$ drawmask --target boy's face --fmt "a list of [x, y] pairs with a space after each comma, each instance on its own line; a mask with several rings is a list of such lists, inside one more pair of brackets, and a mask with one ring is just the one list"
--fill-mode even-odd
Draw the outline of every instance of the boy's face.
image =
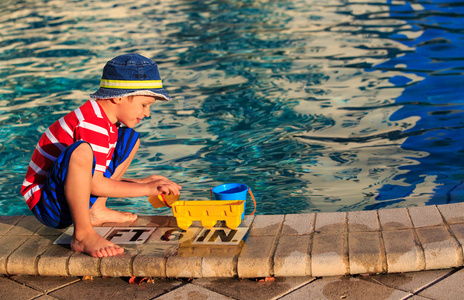
[[155, 101], [155, 97], [149, 96], [133, 96], [131, 97], [125, 97], [121, 98], [121, 100], [117, 115], [117, 119], [125, 125], [130, 128], [135, 126], [144, 118], [150, 116], [150, 107]]

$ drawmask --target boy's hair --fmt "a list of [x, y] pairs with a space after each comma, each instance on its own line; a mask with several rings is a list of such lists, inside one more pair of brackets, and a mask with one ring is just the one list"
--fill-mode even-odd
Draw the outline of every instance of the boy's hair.
[[99, 89], [95, 93], [90, 95], [91, 98], [98, 99], [108, 99], [121, 97], [138, 95], [151, 96], [168, 101], [172, 99], [164, 89], [162, 83], [156, 63], [149, 59], [138, 54], [125, 54], [114, 58], [106, 63], [102, 75]]

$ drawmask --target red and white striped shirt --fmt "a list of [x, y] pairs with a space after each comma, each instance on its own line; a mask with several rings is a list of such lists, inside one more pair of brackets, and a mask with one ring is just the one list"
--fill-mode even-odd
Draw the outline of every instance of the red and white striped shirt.
[[48, 173], [51, 167], [54, 162], [65, 148], [77, 141], [85, 141], [89, 143], [93, 150], [96, 161], [95, 171], [105, 172], [112, 158], [117, 141], [118, 135], [118, 129], [117, 125], [111, 123], [100, 105], [95, 100], [89, 100], [85, 104], [53, 123], [41, 137], [34, 151], [21, 189], [21, 193], [26, 201], [31, 210], [41, 198], [41, 190], [47, 178]]

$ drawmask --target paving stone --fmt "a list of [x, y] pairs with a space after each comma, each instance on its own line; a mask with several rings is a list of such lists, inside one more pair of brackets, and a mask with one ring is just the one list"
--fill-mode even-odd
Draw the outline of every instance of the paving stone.
[[322, 233], [313, 235], [313, 242], [311, 252], [311, 276], [335, 276], [343, 274], [349, 274], [348, 250], [347, 239], [347, 233]]
[[314, 280], [314, 277], [302, 276], [296, 277], [276, 277], [274, 281], [264, 281], [264, 279], [248, 279], [226, 278], [218, 278], [210, 279], [202, 278], [193, 280], [192, 284], [201, 286], [210, 290], [235, 299], [259, 300], [268, 299], [280, 299], [280, 297]]
[[382, 230], [408, 229], [413, 228], [411, 220], [407, 208], [399, 208], [397, 209], [382, 209], [377, 211], [379, 218], [380, 223]]
[[[200, 251], [191, 245], [190, 241], [183, 243], [186, 247], [182, 247], [179, 245], [176, 249], [175, 253], [172, 253], [166, 257], [165, 270], [167, 277], [180, 278], [202, 277], [202, 256], [205, 252]], [[205, 247], [206, 250], [210, 247]]]
[[0, 235], [4, 235], [5, 234], [15, 226], [20, 220], [24, 218], [24, 216], [0, 216]]
[[462, 249], [464, 249], [464, 225], [463, 223], [459, 223], [457, 224], [453, 224], [449, 225], [450, 228], [452, 232], [460, 244]]
[[448, 224], [460, 223], [464, 223], [464, 203], [458, 203], [454, 204], [438, 205], [437, 207], [443, 216], [445, 220]]
[[8, 236], [1, 236], [0, 239], [0, 274], [7, 274], [7, 262], [9, 255], [26, 241], [29, 237], [27, 236], [10, 236], [6, 235]]
[[416, 229], [420, 242], [424, 251], [426, 268], [426, 270], [448, 268], [462, 265], [463, 257], [463, 253], [461, 247], [444, 226], [434, 227], [420, 228]]
[[166, 258], [157, 256], [154, 257], [150, 256], [136, 256], [134, 259], [133, 264], [134, 276], [147, 277], [166, 277]]
[[402, 229], [404, 230], [384, 231], [382, 233], [385, 247], [387, 262], [387, 270], [389, 273], [398, 272], [407, 272], [423, 270], [425, 269], [425, 257], [421, 247], [415, 237], [414, 230], [410, 229]]
[[95, 258], [83, 253], [75, 252], [70, 258], [68, 264], [68, 269], [70, 276], [101, 276], [100, 269], [99, 264], [100, 266], [100, 258]]
[[413, 295], [410, 297], [404, 299], [411, 300], [430, 300], [430, 298], [426, 298], [421, 296], [415, 295]]
[[30, 288], [16, 282], [12, 280], [0, 277], [0, 299], [33, 299], [38, 296], [42, 295], [42, 293]]
[[26, 216], [20, 220], [15, 226], [15, 227], [10, 230], [5, 234], [8, 235], [12, 235], [16, 236], [25, 235], [32, 235], [36, 232], [43, 227], [46, 227], [41, 223], [39, 222], [35, 216]]
[[364, 281], [350, 277], [326, 277], [312, 282], [279, 299], [285, 300], [318, 299], [381, 299], [385, 300], [390, 299], [395, 300], [404, 298], [410, 295], [409, 293], [402, 291], [392, 289], [385, 286]]
[[348, 225], [348, 231], [351, 232], [377, 231], [380, 230], [380, 226], [378, 218], [376, 211], [352, 211], [347, 213]]
[[233, 299], [220, 294], [196, 285], [188, 284], [172, 291], [157, 298], [161, 300], [164, 299], [168, 300], [177, 299], [200, 299], [205, 300], [209, 299], [220, 300]]
[[202, 272], [201, 262], [202, 258], [197, 256], [180, 256], [174, 255], [176, 256], [171, 256], [167, 258], [166, 265], [166, 276], [173, 278], [189, 278], [196, 277], [194, 278], [202, 277]]
[[166, 277], [166, 264], [167, 256], [171, 256], [177, 251], [178, 245], [168, 244], [164, 244], [152, 243], [150, 244], [146, 243], [138, 246], [138, 253], [133, 260], [132, 265], [134, 276], [157, 277]]
[[[200, 230], [200, 228], [190, 227], [186, 230], [174, 227], [164, 227], [156, 230], [144, 245], [140, 245], [140, 253], [134, 258], [133, 265], [134, 274], [151, 274], [151, 276], [187, 277], [191, 277], [190, 271], [193, 270], [194, 274], [198, 275], [201, 274], [201, 267], [197, 268], [196, 263], [198, 262], [193, 262], [191, 257], [189, 266], [194, 269], [183, 269], [182, 265], [176, 266], [178, 260], [183, 260], [184, 264], [185, 262], [184, 258], [175, 259], [179, 246], [184, 243], [190, 245], [196, 235]], [[168, 263], [167, 257], [174, 257]]]
[[152, 299], [173, 289], [179, 286], [182, 282], [175, 280], [156, 280], [153, 283], [143, 282], [139, 285], [135, 284], [129, 284], [126, 278], [93, 278], [93, 280], [83, 280], [57, 290], [49, 294], [49, 295], [58, 299], [74, 300], [89, 299]]
[[312, 236], [308, 235], [300, 235], [296, 236], [281, 236], [279, 239], [276, 251], [274, 257], [274, 276], [278, 277], [289, 276], [307, 276], [311, 275], [310, 254], [310, 249]]
[[423, 227], [443, 225], [443, 220], [436, 206], [432, 205], [433, 206], [428, 206], [412, 207], [408, 208], [411, 218], [414, 227], [418, 228]]
[[454, 271], [447, 268], [446, 270], [436, 270], [416, 272], [410, 272], [389, 274], [375, 275], [368, 276], [362, 277], [362, 279], [373, 283], [380, 283], [387, 286], [398, 290], [402, 290], [411, 293], [417, 293], [423, 289], [428, 287], [447, 276]]
[[111, 257], [105, 257], [101, 258], [100, 267], [100, 272], [102, 276], [117, 277], [132, 277], [132, 261], [133, 255], [126, 251], [123, 254]]
[[76, 282], [80, 281], [79, 277], [74, 277], [42, 276], [12, 276], [11, 278], [16, 281], [24, 285], [44, 293], [48, 293]]
[[386, 260], [384, 251], [381, 245], [380, 232], [350, 232], [348, 237], [349, 247], [349, 252], [350, 274], [361, 274], [368, 273], [372, 274], [384, 272], [386, 271]]
[[237, 259], [239, 254], [241, 250], [241, 246], [217, 246], [215, 247], [198, 247], [194, 248], [194, 252], [196, 251], [200, 251], [200, 253], [195, 253], [195, 255], [200, 255], [198, 256], [203, 257], [201, 267], [202, 265], [202, 277], [232, 277], [237, 276]]
[[284, 219], [284, 215], [256, 215], [249, 231], [249, 236], [275, 236], [279, 233], [281, 229], [281, 225]]
[[70, 257], [74, 252], [70, 248], [69, 246], [53, 245], [39, 257], [38, 264], [38, 274], [42, 276], [68, 276], [68, 261]]
[[57, 300], [57, 298], [52, 297], [48, 295], [43, 295], [41, 296], [37, 297], [39, 298], [34, 298], [34, 300]]
[[429, 287], [418, 293], [418, 295], [431, 299], [449, 300], [462, 299], [464, 294], [464, 285], [462, 284], [464, 280], [464, 269], [463, 269], [447, 277], [442, 280], [437, 282]]
[[37, 263], [38, 257], [48, 249], [52, 243], [56, 236], [32, 236], [28, 239], [17, 249], [9, 256], [7, 264], [7, 270], [8, 274], [31, 275], [37, 275]]
[[320, 233], [331, 232], [347, 232], [346, 220], [347, 221], [345, 212], [335, 212], [333, 213], [320, 213], [316, 214], [315, 227], [315, 231]]
[[241, 227], [250, 227], [252, 224], [254, 220], [255, 216], [253, 215], [245, 215], [240, 225], [238, 226]]
[[272, 273], [272, 257], [274, 252], [276, 240], [275, 236], [248, 236], [243, 247], [238, 259], [237, 268], [238, 277], [242, 278], [269, 277]]
[[303, 235], [310, 234], [314, 232], [314, 228], [315, 218], [316, 214], [289, 214], [284, 216], [285, 217], [281, 233], [283, 235]]

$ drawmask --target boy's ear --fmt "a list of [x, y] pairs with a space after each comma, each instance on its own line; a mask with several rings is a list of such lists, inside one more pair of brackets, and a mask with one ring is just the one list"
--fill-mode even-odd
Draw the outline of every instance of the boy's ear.
[[121, 103], [122, 99], [123, 98], [120, 97], [116, 98], [110, 98], [110, 101], [115, 104], [117, 104]]

